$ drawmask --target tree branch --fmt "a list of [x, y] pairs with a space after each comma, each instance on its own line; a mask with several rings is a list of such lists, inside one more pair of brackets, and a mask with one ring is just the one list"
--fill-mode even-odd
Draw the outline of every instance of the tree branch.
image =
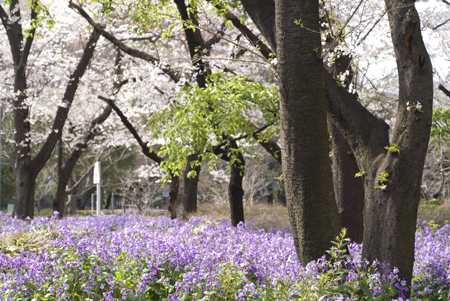
[[159, 164], [164, 160], [160, 157], [154, 152], [150, 152], [150, 150], [146, 143], [144, 142], [140, 136], [137, 131], [120, 109], [117, 107], [113, 100], [106, 98], [102, 96], [98, 96], [98, 98], [108, 103], [117, 114], [121, 120], [122, 122], [127, 128], [136, 140], [140, 146], [144, 155], [145, 155]]
[[31, 17], [30, 24], [32, 27], [32, 29], [26, 39], [24, 47], [22, 53], [19, 66], [18, 73], [24, 73], [27, 64], [28, 58], [34, 38], [36, 30], [36, 26], [32, 26], [37, 20], [37, 13], [35, 9], [34, 5], [36, 5], [36, 1], [32, 0]]
[[241, 0], [242, 5], [249, 16], [254, 22], [272, 49], [277, 49], [276, 40], [275, 14], [275, 5], [274, 0]]
[[383, 120], [379, 119], [372, 114], [363, 106], [359, 103], [355, 95], [351, 94], [343, 87], [338, 86], [335, 80], [330, 73], [325, 72], [325, 80], [327, 96], [327, 111], [329, 116], [342, 132], [355, 154], [363, 156], [362, 154], [357, 154], [357, 148], [364, 149], [362, 152], [369, 155], [369, 158], [373, 159], [381, 153], [386, 153], [384, 146], [389, 145], [389, 139], [388, 132], [389, 126]]
[[450, 91], [446, 89], [443, 85], [439, 84], [438, 86], [438, 90], [439, 89], [443, 92], [449, 97], [450, 97]]
[[152, 63], [158, 67], [174, 81], [177, 82], [181, 79], [180, 78], [177, 72], [170, 68], [165, 68], [159, 65], [160, 61], [155, 57], [149, 54], [139, 50], [131, 48], [122, 42], [113, 35], [105, 30], [102, 26], [95, 22], [93, 20], [84, 9], [71, 1], [69, 1], [69, 7], [78, 11], [80, 15], [86, 19], [89, 23], [92, 26], [104, 37], [123, 51], [131, 56], [139, 58]]
[[244, 139], [251, 135], [254, 136], [256, 136], [260, 133], [272, 125], [267, 124], [260, 128], [254, 131], [253, 133], [249, 134], [245, 134], [235, 138], [231, 139], [229, 139], [215, 146], [214, 145], [214, 149], [221, 148], [226, 145], [230, 143], [236, 142], [240, 140]]
[[76, 92], [81, 78], [87, 68], [92, 57], [98, 40], [100, 36], [98, 32], [94, 30], [91, 35], [89, 40], [85, 48], [82, 56], [75, 70], [71, 75], [63, 98], [64, 107], [59, 105], [52, 127], [52, 131], [49, 135], [40, 151], [29, 165], [33, 165], [36, 172], [39, 172], [45, 164], [50, 156], [56, 144], [57, 140], [61, 137], [63, 128]]
[[223, 23], [221, 27], [221, 28], [217, 34], [214, 34], [212, 38], [205, 42], [205, 46], [204, 46], [206, 50], [210, 51], [213, 45], [219, 42], [225, 33], [225, 23]]
[[432, 28], [432, 30], [435, 30], [442, 26], [443, 26], [449, 22], [450, 20], [450, 19], [449, 19], [445, 21]]

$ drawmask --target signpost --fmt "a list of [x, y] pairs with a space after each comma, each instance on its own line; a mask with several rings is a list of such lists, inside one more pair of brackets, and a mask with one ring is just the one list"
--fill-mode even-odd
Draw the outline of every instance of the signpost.
[[101, 167], [100, 162], [95, 162], [94, 168], [94, 172], [93, 183], [96, 184], [97, 184], [97, 215], [100, 215], [101, 210]]

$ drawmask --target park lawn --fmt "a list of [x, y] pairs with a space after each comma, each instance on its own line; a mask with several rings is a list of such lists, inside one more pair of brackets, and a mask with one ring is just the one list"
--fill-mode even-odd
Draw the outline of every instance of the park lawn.
[[[0, 213], [0, 300], [290, 300], [294, 299], [307, 300], [391, 300], [398, 297], [402, 299], [402, 292], [408, 289], [396, 275], [396, 270], [381, 272], [385, 269], [378, 264], [361, 261], [361, 245], [349, 243], [350, 256], [344, 252], [347, 241], [342, 237], [337, 238], [329, 260], [324, 257], [303, 267], [298, 262], [289, 228], [266, 231], [251, 223], [232, 227], [228, 221], [194, 217], [187, 222], [160, 217], [133, 215], [89, 217], [84, 219], [72, 219], [40, 218], [30, 221], [22, 221]], [[448, 300], [450, 283], [450, 226], [439, 227], [423, 224], [418, 227], [416, 238], [416, 257], [412, 295], [415, 300]]]

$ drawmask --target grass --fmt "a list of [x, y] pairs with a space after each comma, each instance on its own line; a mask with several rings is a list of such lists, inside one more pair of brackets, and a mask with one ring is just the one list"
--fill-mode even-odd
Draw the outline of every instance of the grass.
[[[256, 223], [258, 228], [269, 230], [272, 228], [288, 228], [290, 227], [287, 207], [281, 205], [257, 204], [251, 205], [244, 205], [244, 211], [245, 221], [248, 222]], [[230, 221], [230, 208], [228, 203], [221, 203], [217, 204], [207, 203], [199, 203], [196, 214], [190, 214], [189, 217], [195, 216], [198, 217], [207, 216], [212, 219], [219, 220], [225, 219]]]
[[433, 222], [439, 225], [449, 224], [450, 220], [450, 199], [443, 200], [438, 200], [429, 202], [422, 200], [419, 205], [418, 218], [420, 222], [426, 221], [427, 222]]

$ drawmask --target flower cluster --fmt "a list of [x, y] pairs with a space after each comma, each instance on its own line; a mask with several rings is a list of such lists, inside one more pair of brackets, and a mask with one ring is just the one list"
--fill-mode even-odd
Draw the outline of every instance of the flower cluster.
[[[407, 289], [394, 272], [386, 272], [382, 265], [361, 260], [361, 245], [350, 243], [341, 235], [329, 253], [329, 259], [324, 257], [303, 267], [297, 260], [292, 236], [289, 229], [273, 229], [267, 232], [250, 223], [232, 227], [228, 221], [212, 221], [205, 218], [194, 218], [185, 223], [163, 217], [158, 218], [135, 215], [90, 217], [85, 219], [37, 219], [30, 221], [22, 221], [0, 213], [0, 300], [40, 300], [194, 300], [287, 300], [291, 299], [314, 300], [318, 296], [325, 300], [361, 300], [370, 295], [381, 300], [389, 300]], [[413, 291], [418, 297], [425, 299], [438, 288], [442, 297], [449, 294], [449, 238], [450, 227], [442, 227], [436, 233], [423, 224], [417, 235], [416, 265]], [[349, 249], [351, 257], [345, 253]]]

